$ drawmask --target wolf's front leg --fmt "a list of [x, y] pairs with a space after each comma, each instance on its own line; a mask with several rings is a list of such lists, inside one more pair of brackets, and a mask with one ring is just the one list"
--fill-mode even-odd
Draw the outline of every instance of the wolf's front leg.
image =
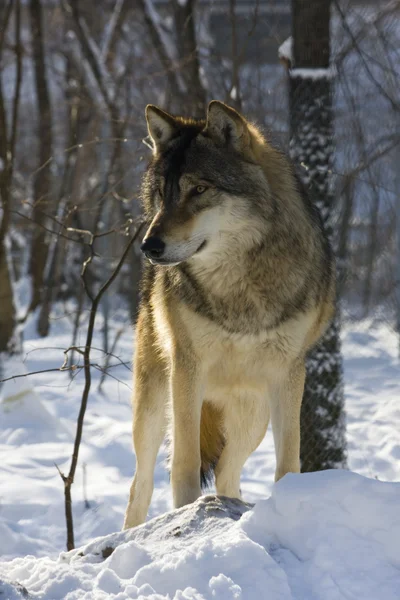
[[160, 364], [160, 360], [156, 353], [150, 336], [146, 335], [146, 331], [139, 319], [137, 334], [137, 348], [134, 367], [133, 430], [133, 442], [136, 458], [136, 472], [131, 486], [129, 499], [123, 527], [124, 529], [136, 526], [145, 521], [153, 492], [154, 469], [159, 448], [164, 438], [168, 392], [168, 378], [165, 372], [165, 365]]
[[201, 495], [200, 478], [200, 468], [201, 464], [200, 451], [200, 429], [203, 388], [201, 379], [194, 358], [183, 353], [173, 359], [171, 378], [172, 406], [173, 419], [172, 436], [172, 453], [171, 478], [174, 508], [177, 508], [193, 502]]
[[166, 399], [168, 392], [167, 386], [162, 383], [155, 374], [149, 380], [135, 387], [133, 433], [133, 440], [136, 457], [136, 472], [131, 486], [129, 499], [124, 521], [123, 530], [145, 522], [153, 491], [154, 469], [159, 448], [164, 438], [165, 412]]
[[276, 457], [276, 463], [275, 482], [289, 472], [300, 473], [300, 415], [305, 379], [305, 365], [303, 360], [298, 360], [287, 369], [277, 368], [270, 374], [270, 399], [271, 419], [274, 438]]

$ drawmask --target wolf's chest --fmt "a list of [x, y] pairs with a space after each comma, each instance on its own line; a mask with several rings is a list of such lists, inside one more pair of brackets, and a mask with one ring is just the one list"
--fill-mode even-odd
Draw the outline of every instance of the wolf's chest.
[[302, 313], [291, 319], [286, 320], [275, 327], [265, 328], [255, 326], [250, 331], [244, 327], [240, 328], [240, 323], [236, 323], [239, 330], [227, 331], [225, 327], [196, 313], [186, 309], [183, 313], [183, 317], [196, 354], [207, 364], [213, 365], [222, 372], [229, 372], [229, 376], [245, 372], [252, 376], [260, 370], [265, 370], [266, 366], [276, 365], [278, 369], [282, 363], [290, 362], [302, 353], [305, 346], [308, 333], [315, 320], [315, 312]]
[[247, 403], [266, 398], [270, 392], [270, 386], [274, 380], [277, 373], [288, 372], [288, 368], [294, 357], [289, 337], [282, 335], [275, 336], [260, 336], [256, 338], [252, 336], [243, 337], [239, 340], [216, 340], [210, 344], [208, 351], [203, 353], [204, 380], [205, 384], [204, 397], [222, 408], [239, 398]]
[[249, 336], [258, 336], [259, 332], [264, 332], [277, 326], [281, 320], [283, 304], [283, 299], [274, 298], [274, 294], [268, 293], [259, 285], [246, 283], [246, 278], [233, 284], [229, 281], [229, 277], [223, 277], [220, 272], [211, 274], [207, 285], [198, 282], [188, 274], [180, 273], [179, 285], [174, 289], [180, 301], [194, 313], [220, 328], [228, 335]]

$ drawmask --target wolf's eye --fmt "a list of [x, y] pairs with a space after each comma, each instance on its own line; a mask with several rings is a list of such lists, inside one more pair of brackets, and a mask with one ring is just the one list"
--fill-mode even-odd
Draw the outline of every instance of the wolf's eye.
[[205, 192], [207, 188], [206, 187], [202, 185], [197, 185], [199, 186], [196, 186], [195, 190], [196, 194], [201, 194]]

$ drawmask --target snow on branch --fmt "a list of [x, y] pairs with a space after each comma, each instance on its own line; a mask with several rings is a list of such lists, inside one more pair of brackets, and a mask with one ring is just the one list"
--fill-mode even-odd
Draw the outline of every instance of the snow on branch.
[[337, 68], [333, 65], [327, 68], [291, 68], [294, 63], [293, 56], [293, 39], [291, 35], [281, 45], [278, 50], [278, 55], [280, 60], [289, 70], [290, 76], [294, 78], [313, 79], [315, 80], [324, 78], [331, 79], [335, 77], [337, 73]]
[[290, 65], [292, 62], [293, 58], [293, 54], [292, 50], [293, 46], [293, 39], [291, 35], [290, 37], [285, 40], [278, 49], [278, 55], [280, 60], [287, 61]]
[[328, 68], [294, 68], [290, 69], [289, 73], [291, 78], [297, 78], [317, 80], [318, 79], [332, 79], [336, 76], [337, 72], [335, 65]]

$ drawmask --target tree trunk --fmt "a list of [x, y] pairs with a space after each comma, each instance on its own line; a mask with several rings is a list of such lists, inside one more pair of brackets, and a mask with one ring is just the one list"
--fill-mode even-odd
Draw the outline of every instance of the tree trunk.
[[[33, 232], [29, 270], [32, 278], [32, 294], [30, 310], [34, 310], [40, 303], [44, 282], [44, 276], [48, 252], [48, 243], [46, 233], [42, 226], [46, 221], [45, 213], [51, 212], [52, 208], [51, 191], [51, 164], [47, 161], [52, 155], [51, 107], [44, 54], [43, 18], [41, 0], [30, 0], [29, 6], [36, 94], [37, 98], [38, 120], [38, 133], [39, 147], [38, 158], [39, 162], [34, 181], [33, 200], [34, 204], [33, 211], [33, 219], [37, 225]], [[44, 326], [44, 330], [49, 328]]]
[[242, 105], [240, 85], [240, 59], [238, 47], [236, 15], [236, 0], [229, 0], [229, 16], [231, 24], [231, 52], [232, 74], [231, 86], [230, 86], [228, 102], [232, 106], [238, 111], [242, 111]]
[[[7, 236], [10, 223], [11, 205], [11, 185], [12, 177], [11, 173], [12, 165], [7, 163], [7, 167], [0, 172], [0, 214], [1, 218], [0, 227], [0, 326], [0, 354], [4, 352], [8, 352], [14, 332], [15, 326], [15, 311], [13, 295], [13, 289], [8, 256], [7, 240]], [[1, 144], [2, 148], [0, 154], [4, 156], [2, 160], [6, 160], [8, 148], [6, 137]], [[3, 106], [3, 96], [1, 86], [0, 87], [0, 106]]]
[[[332, 189], [331, 177], [333, 158], [333, 145], [332, 72], [329, 68], [330, 63], [329, 40], [330, 2], [326, 0], [292, 0], [293, 63], [289, 78], [290, 124], [291, 134], [290, 151], [292, 159], [302, 167], [300, 175], [308, 188], [311, 197], [320, 209], [328, 236], [332, 239], [331, 217], [335, 199]], [[311, 351], [307, 361], [307, 374], [301, 416], [301, 457], [302, 471], [315, 471], [330, 468], [346, 467], [346, 453], [342, 359], [340, 349], [340, 334], [339, 315], [337, 310], [334, 320], [316, 348]]]
[[[3, 82], [0, 76], [0, 371], [2, 367], [2, 353], [11, 354], [21, 350], [18, 344], [16, 328], [16, 311], [14, 301], [14, 288], [8, 244], [8, 234], [11, 221], [12, 199], [12, 187], [15, 162], [15, 151], [17, 138], [19, 110], [23, 72], [22, 65], [21, 26], [21, 1], [17, 0], [14, 7], [10, 1], [7, 11], [2, 16], [0, 32], [0, 63], [2, 58], [4, 37], [9, 23], [12, 9], [14, 9], [14, 20], [15, 30], [14, 35], [16, 63], [16, 74], [14, 94], [12, 105], [9, 115], [6, 114], [6, 108], [5, 95], [3, 91]], [[11, 124], [10, 133], [7, 126], [8, 120]]]
[[175, 26], [178, 54], [179, 59], [182, 66], [181, 70], [188, 92], [187, 98], [185, 100], [185, 107], [188, 112], [188, 116], [196, 118], [204, 118], [205, 113], [206, 93], [201, 81], [200, 74], [200, 65], [195, 30], [195, 0], [188, 0], [185, 2], [175, 0], [174, 5]]
[[1, 306], [0, 315], [0, 353], [12, 352], [12, 343], [15, 326], [16, 315], [13, 296], [13, 289], [9, 263], [7, 253], [6, 241], [2, 241], [0, 248], [0, 302]]

